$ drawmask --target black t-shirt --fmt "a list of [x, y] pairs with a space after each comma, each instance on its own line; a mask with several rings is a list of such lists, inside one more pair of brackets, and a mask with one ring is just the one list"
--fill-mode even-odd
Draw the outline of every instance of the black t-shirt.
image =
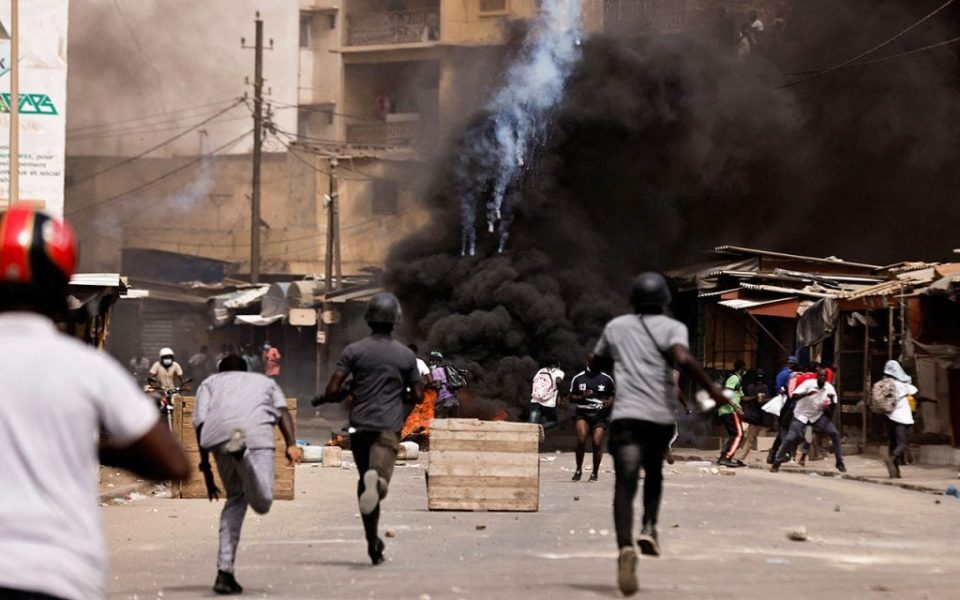
[[577, 412], [595, 413], [603, 408], [603, 401], [615, 395], [616, 390], [613, 378], [602, 372], [583, 371], [573, 378], [570, 390], [571, 394], [581, 395], [588, 390], [592, 390], [593, 395], [577, 405]]
[[386, 335], [373, 335], [349, 345], [343, 350], [337, 364], [337, 369], [353, 375], [353, 399], [350, 417], [351, 426], [363, 430], [400, 431], [403, 426], [403, 409], [402, 405], [404, 389], [416, 385], [420, 378], [415, 356], [410, 349]]

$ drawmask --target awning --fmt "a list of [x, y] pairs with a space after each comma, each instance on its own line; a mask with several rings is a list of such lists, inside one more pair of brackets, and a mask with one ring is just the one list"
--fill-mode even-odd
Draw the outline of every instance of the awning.
[[264, 317], [260, 315], [237, 315], [235, 318], [235, 323], [240, 324], [244, 324], [256, 326], [267, 326], [282, 320], [285, 316], [281, 315], [276, 315], [269, 317]]
[[839, 315], [839, 305], [836, 299], [821, 299], [804, 312], [797, 324], [797, 342], [802, 347], [810, 347], [824, 340], [834, 332]]
[[262, 299], [262, 303], [260, 315], [265, 318], [271, 318], [277, 316], [285, 317], [288, 313], [288, 302], [287, 298], [288, 292], [291, 286], [290, 282], [279, 282], [270, 284], [268, 291]]
[[263, 285], [255, 287], [240, 290], [227, 294], [212, 297], [215, 301], [223, 297], [223, 307], [229, 309], [238, 309], [247, 308], [263, 298], [268, 292], [271, 286], [267, 285]]
[[722, 300], [717, 304], [730, 308], [734, 310], [743, 311], [756, 316], [768, 316], [786, 318], [797, 318], [799, 303], [799, 298], [795, 297], [788, 297], [769, 300], [756, 300], [740, 299]]
[[208, 301], [210, 308], [210, 317], [214, 327], [221, 327], [234, 322], [233, 315], [234, 311], [245, 309], [260, 301], [267, 293], [270, 287], [269, 285], [260, 285], [260, 286], [242, 289], [234, 292], [212, 296]]

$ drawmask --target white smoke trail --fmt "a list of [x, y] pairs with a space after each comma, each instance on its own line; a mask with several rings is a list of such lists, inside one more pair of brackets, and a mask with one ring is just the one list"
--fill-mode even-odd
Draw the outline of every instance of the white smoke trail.
[[[510, 192], [528, 161], [530, 152], [542, 139], [551, 110], [560, 102], [566, 81], [580, 57], [580, 44], [582, 36], [581, 0], [542, 0], [539, 14], [532, 25], [516, 61], [508, 69], [504, 86], [496, 93], [486, 108], [493, 121], [492, 138], [484, 136], [468, 151], [482, 154], [474, 159], [492, 173], [484, 173], [493, 179], [492, 195], [486, 206], [488, 228], [491, 233], [499, 226], [499, 252], [504, 250], [513, 216], [513, 208], [519, 196]], [[462, 254], [475, 254], [476, 230], [475, 215], [479, 190], [468, 184], [460, 186], [462, 190], [471, 190], [462, 196]]]

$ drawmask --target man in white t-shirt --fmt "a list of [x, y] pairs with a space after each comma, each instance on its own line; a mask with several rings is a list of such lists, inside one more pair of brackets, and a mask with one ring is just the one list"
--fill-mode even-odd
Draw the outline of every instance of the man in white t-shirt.
[[3, 383], [3, 399], [0, 414], [0, 568], [0, 598], [73, 599], [103, 598], [106, 594], [107, 561], [97, 497], [96, 471], [99, 457], [103, 464], [118, 465], [157, 480], [186, 478], [190, 470], [185, 455], [131, 375], [113, 359], [59, 332], [50, 318], [65, 313], [68, 281], [76, 265], [75, 243], [69, 225], [29, 208], [15, 206], [0, 218], [0, 354], [0, 379]]
[[893, 381], [897, 392], [897, 400], [892, 411], [887, 416], [889, 443], [889, 456], [884, 460], [890, 478], [901, 478], [900, 466], [904, 464], [903, 460], [907, 447], [907, 442], [914, 420], [909, 398], [917, 394], [918, 390], [912, 383], [912, 379], [904, 370], [898, 361], [890, 360], [885, 364], [884, 375]]
[[415, 344], [408, 344], [408, 348], [413, 352], [416, 357], [416, 361], [418, 372], [422, 381], [426, 384], [431, 373], [431, 369], [425, 361], [419, 357], [419, 347]]
[[817, 432], [825, 434], [831, 438], [836, 461], [836, 468], [842, 473], [846, 472], [843, 457], [840, 433], [824, 411], [837, 403], [837, 394], [835, 388], [828, 382], [826, 369], [819, 368], [816, 379], [809, 379], [797, 386], [792, 395], [796, 403], [793, 417], [788, 434], [782, 445], [780, 450], [771, 467], [771, 472], [778, 472], [781, 464], [794, 454], [797, 446], [804, 436], [805, 429], [809, 424]]
[[559, 360], [551, 359], [548, 365], [537, 371], [533, 378], [532, 386], [529, 422], [537, 424], [543, 423], [544, 429], [549, 429], [555, 427], [558, 421], [556, 408], [559, 389], [560, 384], [566, 374], [560, 369]]

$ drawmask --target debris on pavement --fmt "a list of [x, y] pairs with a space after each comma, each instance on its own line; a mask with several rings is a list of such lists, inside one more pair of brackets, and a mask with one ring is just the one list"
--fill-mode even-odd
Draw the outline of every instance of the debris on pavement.
[[801, 542], [803, 541], [807, 541], [808, 537], [807, 531], [805, 526], [801, 526], [793, 528], [789, 531], [787, 535], [788, 539]]
[[396, 537], [397, 533], [395, 530], [389, 529], [385, 531], [385, 536], [389, 538], [393, 538]]
[[476, 525], [475, 529], [478, 531], [482, 531], [486, 529], [486, 525]]
[[953, 485], [949, 485], [943, 495], [950, 496], [960, 499], [960, 491], [958, 491], [957, 487]]

